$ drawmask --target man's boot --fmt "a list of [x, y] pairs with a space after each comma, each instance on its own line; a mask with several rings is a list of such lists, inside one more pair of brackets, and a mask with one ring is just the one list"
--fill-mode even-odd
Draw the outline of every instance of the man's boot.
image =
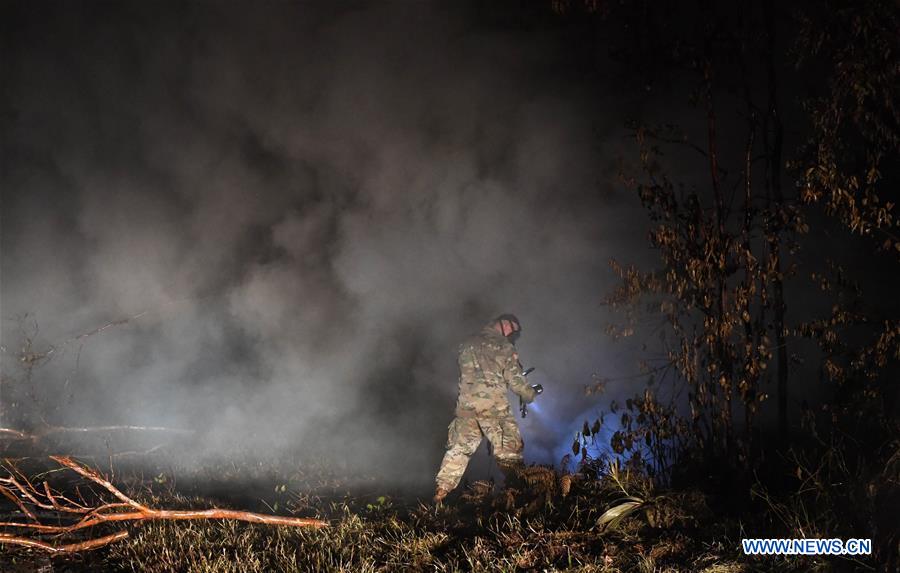
[[524, 483], [520, 476], [521, 470], [525, 464], [512, 462], [514, 463], [497, 463], [504, 476], [504, 487], [500, 495], [495, 501], [495, 507], [508, 512], [516, 512], [516, 505], [517, 499], [522, 490]]
[[507, 462], [498, 464], [500, 469], [504, 476], [504, 487], [508, 489], [522, 490], [524, 486], [524, 482], [521, 473], [524, 468], [524, 463], [520, 462]]
[[450, 492], [451, 491], [439, 485], [438, 485], [434, 494], [433, 501], [435, 505], [441, 505], [443, 501]]

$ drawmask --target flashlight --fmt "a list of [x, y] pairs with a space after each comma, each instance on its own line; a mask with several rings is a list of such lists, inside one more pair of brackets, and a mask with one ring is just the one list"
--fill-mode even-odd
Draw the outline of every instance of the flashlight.
[[[521, 417], [524, 418], [527, 416], [527, 405], [521, 397], [519, 398]], [[541, 394], [543, 391], [543, 387], [540, 384], [530, 385], [537, 395]], [[527, 369], [522, 372], [522, 376], [525, 377], [536, 369], [532, 367]]]

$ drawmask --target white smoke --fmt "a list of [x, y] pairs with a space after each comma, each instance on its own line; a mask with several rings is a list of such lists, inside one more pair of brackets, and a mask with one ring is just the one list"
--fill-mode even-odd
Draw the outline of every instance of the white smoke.
[[[596, 132], [617, 130], [621, 120], [590, 99], [588, 87], [563, 81], [554, 44], [522, 33], [484, 31], [451, 10], [415, 2], [342, 11], [286, 2], [223, 6], [189, 6], [163, 13], [152, 6], [112, 6], [104, 17], [113, 24], [95, 29], [73, 9], [24, 15], [5, 105], [16, 112], [3, 146], [14, 158], [2, 179], [2, 305], [4, 346], [21, 341], [15, 317], [30, 312], [41, 329], [37, 344], [55, 343], [113, 319], [149, 311], [141, 317], [92, 337], [34, 373], [38, 396], [51, 422], [61, 424], [151, 423], [199, 430], [208, 449], [227, 454], [236, 443], [273, 454], [315, 446], [352, 458], [360, 471], [427, 476], [438, 463], [456, 391], [455, 344], [500, 312], [515, 312], [523, 321], [522, 358], [541, 367], [560, 405], [556, 415], [565, 415], [592, 373], [612, 364], [603, 349], [601, 297], [613, 280], [605, 264], [633, 233], [631, 211], [607, 202], [612, 158], [596, 155]], [[525, 434], [532, 455], [541, 456], [559, 443], [559, 437]], [[16, 370], [8, 351], [4, 368]]]

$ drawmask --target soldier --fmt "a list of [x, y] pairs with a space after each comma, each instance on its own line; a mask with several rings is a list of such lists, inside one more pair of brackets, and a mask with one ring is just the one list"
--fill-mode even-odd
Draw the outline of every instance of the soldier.
[[530, 386], [524, 377], [514, 344], [521, 332], [520, 323], [514, 315], [505, 314], [496, 318], [479, 332], [462, 343], [459, 348], [459, 392], [454, 421], [450, 424], [446, 452], [436, 478], [435, 503], [440, 503], [458, 484], [471, 457], [485, 436], [489, 441], [499, 466], [509, 481], [523, 464], [523, 443], [519, 429], [512, 414], [507, 394], [507, 387], [527, 402], [531, 402], [542, 389], [540, 385]]

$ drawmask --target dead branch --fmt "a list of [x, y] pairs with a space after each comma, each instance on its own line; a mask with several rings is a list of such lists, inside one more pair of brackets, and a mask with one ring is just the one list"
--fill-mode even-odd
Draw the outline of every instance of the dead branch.
[[50, 458], [63, 466], [68, 468], [94, 482], [100, 485], [124, 503], [142, 511], [148, 508], [132, 500], [115, 487], [98, 472], [91, 468], [79, 464], [69, 457], [63, 456], [50, 456]]
[[121, 458], [133, 456], [140, 457], [146, 457], [162, 450], [170, 445], [170, 444], [161, 443], [147, 449], [141, 450], [130, 450], [118, 452], [114, 452], [101, 455], [94, 453], [89, 453], [73, 454], [69, 457], [85, 459], [86, 458], [91, 459], [101, 457], [105, 460], [109, 460], [115, 458]]
[[34, 438], [30, 435], [20, 431], [8, 428], [0, 428], [0, 435], [10, 436], [14, 439], [30, 440]]
[[[121, 432], [143, 432], [166, 433], [180, 435], [190, 435], [195, 433], [191, 430], [158, 426], [120, 425], [107, 425], [109, 426], [74, 427], [44, 426], [31, 433], [25, 432], [11, 428], [0, 428], [0, 441], [6, 441], [13, 443], [30, 442], [31, 446], [35, 446], [51, 436], [62, 434], [83, 434]], [[165, 444], [160, 444], [151, 450], [160, 449]]]
[[41, 549], [54, 554], [65, 553], [74, 553], [98, 548], [119, 540], [127, 538], [129, 535], [128, 531], [123, 530], [103, 537], [58, 546], [43, 541], [0, 533], [0, 544], [9, 544]]
[[[328, 523], [318, 519], [268, 515], [245, 511], [216, 508], [201, 510], [175, 510], [151, 508], [130, 498], [96, 470], [81, 464], [67, 456], [49, 456], [52, 460], [97, 486], [118, 500], [113, 502], [102, 502], [102, 495], [97, 494], [99, 501], [93, 505], [75, 502], [52, 488], [45, 480], [40, 488], [36, 487], [9, 461], [4, 464], [9, 476], [0, 478], [0, 494], [10, 500], [30, 521], [0, 521], [0, 528], [32, 532], [36, 535], [54, 535], [58, 537], [65, 537], [94, 526], [117, 522], [205, 520], [228, 519], [260, 524], [295, 527], [325, 527]], [[82, 551], [97, 548], [127, 537], [127, 530], [103, 537], [60, 545], [55, 545], [39, 538], [26, 537], [0, 532], [0, 543], [32, 547], [55, 553]], [[68, 519], [70, 523], [58, 525], [42, 524], [31, 508], [53, 511], [57, 522]]]
[[107, 426], [73, 427], [46, 426], [31, 434], [9, 428], [0, 428], [0, 436], [9, 436], [14, 439], [38, 441], [50, 435], [68, 433], [93, 433], [123, 431], [154, 432], [159, 432], [181, 434], [193, 434], [192, 430], [165, 427], [161, 426], [117, 425], [111, 425]]
[[189, 434], [194, 433], [190, 430], [158, 426], [119, 425], [111, 425], [109, 426], [81, 427], [58, 427], [50, 426], [43, 430], [40, 435], [43, 436], [59, 433], [90, 433], [99, 432], [122, 431], [161, 432], [184, 434]]
[[279, 525], [295, 527], [323, 527], [328, 524], [318, 519], [269, 515], [237, 510], [218, 509], [198, 510], [162, 510], [147, 508], [138, 511], [105, 513], [106, 509], [121, 507], [121, 504], [110, 504], [103, 507], [103, 511], [91, 514], [71, 525], [59, 526], [34, 523], [0, 522], [0, 527], [18, 528], [57, 534], [67, 534], [105, 523], [145, 521], [178, 521], [227, 519], [267, 525]]
[[[30, 367], [42, 362], [50, 360], [54, 354], [77, 342], [80, 342], [87, 338], [100, 333], [112, 327], [127, 324], [148, 314], [149, 310], [144, 311], [122, 318], [110, 321], [89, 331], [76, 335], [64, 341], [58, 346], [51, 345], [46, 351], [38, 352], [32, 350], [32, 341], [30, 337], [26, 338], [25, 345], [19, 354], [20, 361]], [[35, 331], [38, 327], [35, 323]]]
[[32, 520], [37, 521], [37, 517], [31, 511], [18, 497], [10, 491], [4, 487], [0, 487], [0, 493], [6, 497], [14, 503], [18, 507], [20, 511]]

